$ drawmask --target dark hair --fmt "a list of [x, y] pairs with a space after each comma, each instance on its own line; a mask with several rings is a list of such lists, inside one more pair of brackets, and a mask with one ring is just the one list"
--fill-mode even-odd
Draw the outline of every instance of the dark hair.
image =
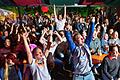
[[75, 33], [73, 37], [73, 41], [76, 41], [76, 36], [78, 35], [82, 35], [78, 32], [76, 33]]
[[[34, 59], [35, 57], [34, 55], [38, 49], [43, 50], [41, 48], [37, 47], [35, 48], [34, 48], [32, 52], [33, 56]], [[42, 50], [42, 52], [43, 52], [43, 51]]]
[[42, 44], [40, 42], [38, 46], [39, 47], [34, 48], [32, 52], [34, 54], [35, 53], [37, 49], [41, 49], [43, 53], [43, 51], [44, 49]]
[[[10, 41], [10, 47], [12, 47], [11, 44], [12, 46], [11, 39], [8, 37], [6, 37], [4, 41], [4, 43], [5, 43], [7, 39]], [[5, 46], [6, 45], [4, 45], [4, 46]]]
[[10, 59], [15, 63], [16, 63], [16, 59], [17, 59], [13, 53], [7, 53], [9, 54], [5, 57], [8, 59]]
[[114, 47], [117, 47], [119, 52], [120, 50], [118, 45], [110, 45], [109, 48], [109, 52], [112, 52]]
[[99, 24], [98, 24], [96, 26], [97, 29], [100, 25], [100, 27], [101, 29], [101, 25]]
[[38, 48], [39, 47], [37, 47], [33, 49], [32, 53], [34, 54]]
[[8, 39], [10, 40], [10, 38], [9, 37], [5, 37], [4, 44], [7, 38]]

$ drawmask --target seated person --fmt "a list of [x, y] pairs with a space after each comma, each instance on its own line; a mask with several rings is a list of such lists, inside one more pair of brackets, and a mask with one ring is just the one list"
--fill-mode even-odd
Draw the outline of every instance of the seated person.
[[98, 70], [102, 79], [100, 80], [120, 80], [120, 57], [117, 55], [119, 54], [118, 50], [118, 46], [114, 45], [112, 45], [111, 47], [110, 45], [109, 55], [104, 58], [102, 63], [101, 64], [101, 65]]

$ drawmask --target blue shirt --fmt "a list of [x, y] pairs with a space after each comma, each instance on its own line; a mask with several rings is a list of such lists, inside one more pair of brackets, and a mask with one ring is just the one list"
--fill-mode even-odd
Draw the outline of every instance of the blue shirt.
[[86, 44], [83, 45], [85, 46], [80, 47], [82, 46], [77, 46], [73, 41], [71, 35], [72, 34], [68, 31], [65, 31], [65, 35], [69, 45], [69, 47], [73, 56], [74, 69], [74, 73], [81, 74], [83, 74], [91, 70], [92, 64], [91, 54], [89, 48], [90, 43], [92, 39], [92, 37], [94, 30], [94, 23], [92, 23], [92, 27], [91, 25], [89, 36], [88, 34], [87, 38], [86, 42], [87, 40]]

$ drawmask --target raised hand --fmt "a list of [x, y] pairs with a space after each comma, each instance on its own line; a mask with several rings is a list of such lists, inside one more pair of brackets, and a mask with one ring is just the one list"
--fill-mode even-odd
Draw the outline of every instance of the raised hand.
[[56, 19], [57, 17], [55, 6], [55, 3], [54, 6], [54, 13]]
[[28, 33], [26, 32], [21, 35], [23, 38], [27, 38], [28, 37]]
[[54, 3], [54, 7], [55, 9], [55, 5]]
[[45, 33], [49, 30], [46, 28], [45, 28], [43, 29], [43, 33]]
[[16, 41], [20, 42], [20, 34], [18, 32], [18, 36], [17, 34], [18, 38], [18, 40]]
[[92, 17], [92, 22], [95, 22], [95, 17]]
[[49, 34], [52, 35], [53, 33], [53, 31], [51, 30], [49, 30]]
[[64, 18], [66, 18], [66, 5], [64, 3]]
[[66, 9], [66, 5], [64, 3], [64, 9]]

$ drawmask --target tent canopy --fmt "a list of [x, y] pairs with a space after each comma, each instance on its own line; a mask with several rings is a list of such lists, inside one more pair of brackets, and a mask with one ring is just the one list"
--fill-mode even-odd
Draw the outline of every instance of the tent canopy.
[[42, 4], [42, 0], [0, 0], [0, 6], [37, 6], [41, 4]]
[[22, 6], [37, 6], [41, 4], [42, 4], [42, 0], [12, 0], [17, 4], [15, 5]]
[[85, 5], [89, 5], [86, 3], [92, 2], [94, 4], [98, 2], [104, 2], [102, 3], [108, 6], [115, 7], [120, 7], [120, 0], [0, 0], [0, 6], [36, 6], [49, 2], [51, 6], [52, 5], [54, 4], [58, 5], [62, 5], [66, 4], [67, 5], [71, 5], [75, 4], [75, 1], [81, 2], [82, 3], [80, 4], [85, 3]]

